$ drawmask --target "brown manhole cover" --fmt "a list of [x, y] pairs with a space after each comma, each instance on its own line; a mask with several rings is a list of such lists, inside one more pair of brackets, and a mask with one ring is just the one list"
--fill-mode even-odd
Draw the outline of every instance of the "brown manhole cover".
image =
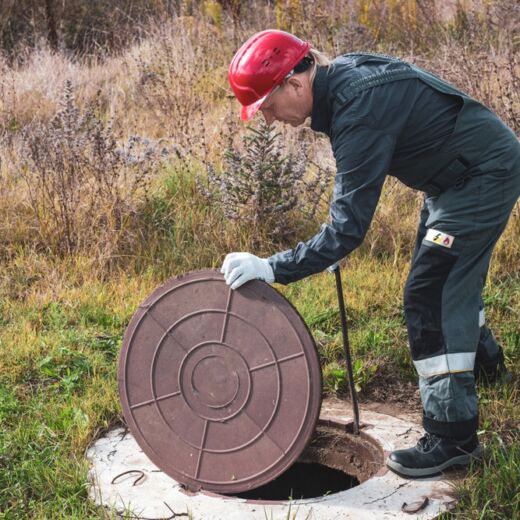
[[298, 457], [310, 440], [318, 417], [321, 401], [321, 372], [313, 339], [298, 313], [284, 297], [267, 284], [257, 281], [250, 282], [236, 291], [231, 291], [218, 271], [205, 270], [172, 279], [158, 289], [137, 309], [126, 331], [119, 363], [119, 391], [126, 421], [141, 448], [156, 465], [173, 478], [194, 491], [201, 488], [224, 493], [236, 493], [260, 486], [284, 472]]

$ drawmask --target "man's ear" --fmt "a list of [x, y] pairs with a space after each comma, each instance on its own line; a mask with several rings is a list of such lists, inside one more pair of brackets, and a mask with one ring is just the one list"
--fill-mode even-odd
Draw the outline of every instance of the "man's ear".
[[297, 75], [291, 77], [287, 80], [287, 84], [293, 89], [298, 97], [302, 96], [304, 91], [304, 86], [302, 78]]

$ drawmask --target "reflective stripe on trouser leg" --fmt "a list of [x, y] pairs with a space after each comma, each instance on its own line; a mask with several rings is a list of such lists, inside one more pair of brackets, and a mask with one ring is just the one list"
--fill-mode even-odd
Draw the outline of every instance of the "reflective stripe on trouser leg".
[[475, 352], [465, 352], [463, 353], [459, 353], [443, 354], [427, 358], [414, 361], [414, 365], [418, 373], [421, 378], [432, 378], [436, 376], [441, 376], [449, 374], [472, 371], [474, 367], [475, 359]]

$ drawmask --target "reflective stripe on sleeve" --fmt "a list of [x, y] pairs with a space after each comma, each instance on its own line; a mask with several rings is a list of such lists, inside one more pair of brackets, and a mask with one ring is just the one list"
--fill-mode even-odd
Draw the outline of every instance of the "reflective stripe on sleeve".
[[414, 361], [415, 367], [419, 375], [424, 378], [428, 378], [439, 375], [450, 373], [473, 371], [476, 353], [453, 353], [451, 354], [445, 354], [425, 359]]

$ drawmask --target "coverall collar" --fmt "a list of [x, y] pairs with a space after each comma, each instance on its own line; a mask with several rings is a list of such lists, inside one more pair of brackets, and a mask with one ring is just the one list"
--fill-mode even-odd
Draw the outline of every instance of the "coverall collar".
[[313, 83], [313, 105], [311, 117], [311, 129], [318, 132], [322, 132], [326, 134], [330, 137], [330, 130], [331, 122], [330, 105], [328, 97], [328, 67], [324, 66], [318, 66]]

